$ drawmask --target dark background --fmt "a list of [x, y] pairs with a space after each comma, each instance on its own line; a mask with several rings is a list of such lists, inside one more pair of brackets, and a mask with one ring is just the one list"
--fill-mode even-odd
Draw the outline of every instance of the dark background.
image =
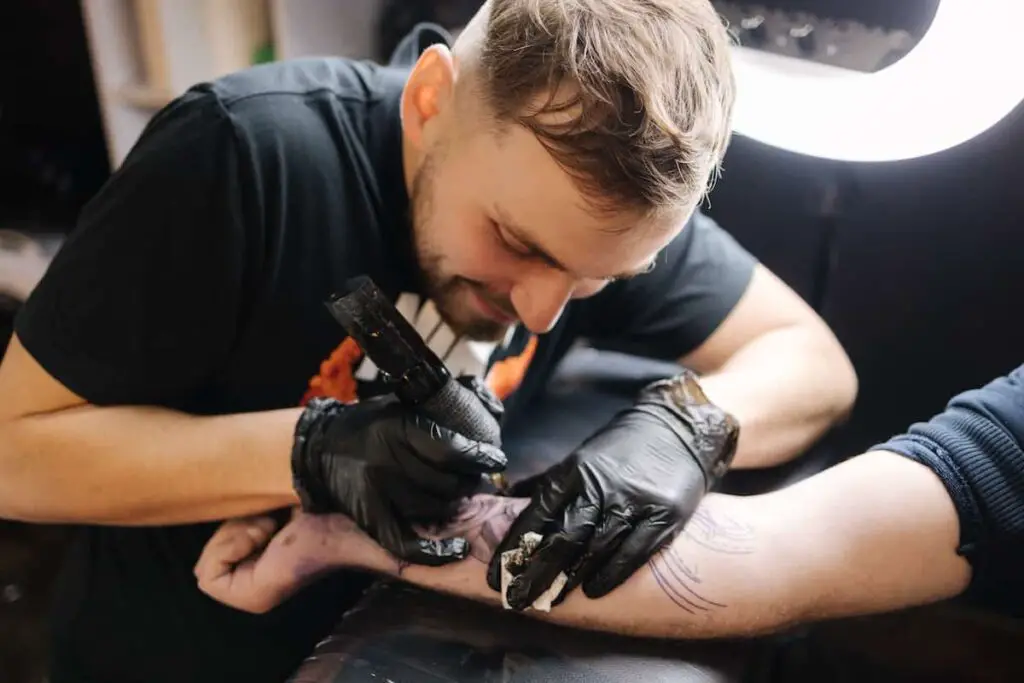
[[[1024, 110], [1023, 106], [995, 128], [963, 146], [932, 157], [889, 164], [846, 164], [799, 157], [740, 137], [735, 138], [707, 211], [821, 312], [851, 354], [862, 386], [855, 412], [841, 433], [842, 451], [851, 455], [937, 412], [954, 393], [980, 385], [1024, 362], [1024, 327], [1021, 323], [1024, 262]], [[107, 178], [109, 167], [77, 0], [9, 0], [0, 3], [0, 227], [32, 232], [71, 231], [79, 209]], [[0, 522], [0, 586], [20, 586], [0, 595], [0, 680], [17, 682], [39, 679], [28, 674], [38, 664], [40, 615], [56, 548], [49, 530], [34, 532]], [[854, 6], [859, 17], [913, 30], [921, 25], [920, 5], [929, 19], [936, 0], [901, 3], [890, 0], [793, 0], [784, 4], [842, 16]], [[478, 5], [474, 0], [439, 0], [435, 2], [394, 2], [379, 33], [383, 53], [414, 22], [427, 19], [454, 26]], [[5, 345], [16, 302], [0, 299], [0, 350]]]
[[79, 5], [76, 0], [8, 0], [0, 3], [0, 228], [17, 220], [20, 228], [68, 226], [85, 200], [95, 193], [109, 172], [102, 127]]

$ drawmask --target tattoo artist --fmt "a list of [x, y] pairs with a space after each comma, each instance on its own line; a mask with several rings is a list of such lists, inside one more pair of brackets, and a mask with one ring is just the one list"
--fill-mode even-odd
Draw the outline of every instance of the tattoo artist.
[[547, 540], [513, 595], [522, 607], [560, 570], [594, 597], [610, 590], [679, 529], [722, 469], [771, 467], [800, 456], [850, 410], [858, 387], [852, 364], [829, 327], [804, 300], [700, 208], [729, 144], [735, 96], [730, 35], [710, 0], [486, 0], [454, 41], [438, 26], [419, 26], [404, 39], [388, 64], [337, 58], [272, 62], [195, 86], [154, 114], [123, 163], [83, 209], [77, 224], [20, 312], [0, 369], [0, 518], [71, 524], [77, 537], [54, 598], [49, 679], [52, 683], [216, 683], [284, 681], [369, 582], [357, 572], [318, 581], [271, 615], [243, 615], [210, 599], [195, 588], [194, 563], [220, 521], [293, 507], [344, 512], [395, 555], [419, 564], [449, 564], [468, 553], [464, 539], [423, 540], [410, 532], [410, 524], [442, 516], [506, 461], [497, 441], [478, 442], [382, 393], [379, 366], [354, 357], [323, 303], [354, 276], [369, 275], [456, 375], [478, 376], [488, 389], [465, 384], [462, 402], [481, 413], [532, 402], [577, 340], [679, 363], [681, 376], [642, 391], [635, 405], [535, 482], [530, 504], [504, 541], [508, 548], [528, 529]]

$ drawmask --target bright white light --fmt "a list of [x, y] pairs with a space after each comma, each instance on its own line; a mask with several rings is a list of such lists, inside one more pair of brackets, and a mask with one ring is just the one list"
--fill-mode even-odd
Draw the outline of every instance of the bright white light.
[[1024, 0], [941, 0], [930, 28], [915, 47], [902, 60], [876, 73], [866, 74], [809, 63], [740, 47], [735, 49], [734, 61], [738, 90], [734, 125], [737, 133], [777, 147], [812, 156], [851, 161], [886, 161], [919, 157], [945, 150], [979, 135], [1010, 113], [1024, 98], [1024, 41], [1018, 33], [1024, 24]]

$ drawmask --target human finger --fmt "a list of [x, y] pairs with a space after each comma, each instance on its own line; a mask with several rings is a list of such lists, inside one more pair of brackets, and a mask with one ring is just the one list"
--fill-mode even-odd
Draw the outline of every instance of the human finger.
[[677, 527], [666, 523], [649, 518], [640, 522], [628, 536], [624, 538], [616, 550], [595, 575], [582, 583], [583, 593], [590, 599], [603, 597], [617, 588], [628, 579], [657, 552], [677, 534]]
[[595, 504], [582, 498], [577, 498], [565, 508], [559, 528], [545, 536], [538, 547], [525, 559], [525, 569], [511, 581], [506, 598], [510, 608], [521, 611], [533, 604], [553, 583], [562, 572], [568, 575], [573, 567], [580, 561], [600, 517], [600, 510]]

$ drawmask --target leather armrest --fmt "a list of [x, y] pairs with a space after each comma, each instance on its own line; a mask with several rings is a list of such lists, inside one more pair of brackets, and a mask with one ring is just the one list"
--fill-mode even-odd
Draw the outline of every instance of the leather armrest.
[[726, 683], [749, 679], [745, 673], [760, 661], [768, 642], [758, 640], [681, 642], [638, 639], [560, 627], [492, 607], [382, 580], [344, 618], [290, 679], [288, 683], [346, 683], [371, 680], [389, 680], [395, 683], [479, 683], [498, 680], [504, 683], [551, 682], [619, 683], [632, 680], [648, 683]]

